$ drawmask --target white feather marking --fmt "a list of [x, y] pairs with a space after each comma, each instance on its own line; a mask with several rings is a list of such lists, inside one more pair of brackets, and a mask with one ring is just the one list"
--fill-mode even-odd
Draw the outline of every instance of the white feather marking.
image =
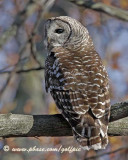
[[104, 97], [104, 94], [99, 94], [98, 97]]
[[70, 120], [68, 118], [64, 118], [68, 121]]
[[74, 74], [76, 75], [83, 75], [83, 74], [78, 72], [76, 73]]
[[95, 150], [98, 150], [102, 148], [101, 143], [98, 143], [91, 146], [91, 148]]
[[62, 73], [57, 73], [56, 75], [57, 79], [61, 74]]
[[72, 82], [69, 84], [76, 84], [76, 82]]
[[56, 67], [55, 62], [53, 65], [53, 69], [57, 68]]
[[57, 70], [54, 70], [53, 74], [55, 74], [56, 76]]
[[80, 112], [82, 111], [74, 111], [78, 114], [85, 114], [86, 112], [87, 111]]
[[[92, 93], [97, 93], [97, 91], [87, 90], [90, 91]], [[91, 97], [94, 98], [98, 98], [96, 97]]]
[[76, 100], [78, 99], [72, 99], [69, 101], [74, 102], [78, 101]]
[[95, 83], [96, 84], [89, 84], [89, 87], [93, 87], [96, 86], [100, 87], [100, 85]]
[[110, 103], [110, 99], [109, 99], [104, 102], [109, 103]]
[[70, 75], [70, 72], [64, 72], [65, 75]]
[[76, 109], [81, 108], [78, 106], [73, 106], [73, 109], [77, 108]]
[[101, 128], [100, 127], [100, 132], [103, 138], [104, 136], [105, 138], [105, 134]]
[[78, 65], [77, 63], [77, 66], [81, 67], [83, 65]]
[[87, 71], [90, 73], [94, 73], [94, 71]]
[[105, 110], [101, 109], [96, 109], [102, 113], [105, 113]]
[[84, 105], [83, 104], [79, 104], [79, 107], [83, 107]]
[[96, 75], [104, 76], [101, 74], [101, 73], [96, 73]]
[[[91, 57], [86, 55], [83, 57], [89, 58]], [[87, 51], [86, 50], [86, 52], [87, 52]]]
[[67, 106], [62, 106], [66, 109], [67, 109]]
[[98, 118], [97, 120], [100, 126], [102, 125], [102, 123]]
[[82, 98], [77, 98], [77, 100], [82, 100]]
[[74, 77], [70, 76], [69, 76], [64, 79], [76, 79]]
[[80, 145], [81, 148], [85, 150], [90, 150], [90, 147], [88, 146], [82, 146]]
[[91, 60], [86, 60], [85, 62], [85, 60], [82, 62], [87, 63], [93, 61]]
[[58, 81], [62, 82], [66, 79], [63, 78]]
[[88, 85], [85, 83], [78, 83], [78, 85]]
[[55, 53], [55, 55], [58, 55], [64, 52], [58, 52], [60, 53]]
[[100, 136], [94, 136], [96, 137], [91, 137], [88, 139], [92, 140], [99, 137]]
[[76, 63], [80, 63], [80, 61], [75, 60]]
[[81, 134], [84, 138], [85, 132], [85, 127], [83, 127]]
[[93, 66], [91, 65], [85, 65], [88, 67]]
[[103, 83], [103, 80], [101, 80], [101, 83]]
[[99, 104], [104, 105], [107, 103], [105, 102], [98, 102]]
[[99, 78], [95, 78], [94, 80], [99, 80]]
[[96, 114], [96, 117], [99, 118], [103, 117], [103, 115], [101, 114]]

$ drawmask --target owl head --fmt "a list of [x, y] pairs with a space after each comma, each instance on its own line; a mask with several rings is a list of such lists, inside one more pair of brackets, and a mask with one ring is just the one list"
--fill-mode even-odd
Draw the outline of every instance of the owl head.
[[45, 25], [45, 35], [46, 39], [45, 43], [48, 49], [52, 49], [52, 48], [61, 46], [62, 47], [72, 48], [71, 49], [78, 47], [81, 47], [82, 43], [85, 46], [89, 39], [89, 34], [87, 30], [81, 23], [74, 19], [70, 17], [65, 16], [61, 16], [59, 17], [53, 17], [47, 20], [46, 24]]

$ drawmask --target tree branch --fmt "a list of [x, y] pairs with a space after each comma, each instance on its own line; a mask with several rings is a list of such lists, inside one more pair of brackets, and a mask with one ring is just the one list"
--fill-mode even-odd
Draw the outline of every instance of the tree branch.
[[[33, 71], [37, 71], [44, 70], [46, 68], [42, 66], [38, 66], [40, 67], [31, 68], [23, 69], [18, 69], [14, 72], [18, 74], [23, 73], [27, 73]], [[6, 71], [0, 70], [0, 75], [3, 74], [8, 74], [12, 72], [13, 71]], [[11, 67], [12, 67], [12, 66], [11, 65]]]
[[103, 153], [99, 154], [95, 156], [88, 157], [84, 160], [91, 160], [99, 158], [97, 157], [102, 157], [103, 156], [112, 154], [120, 151], [126, 149], [128, 149], [128, 146], [125, 146], [121, 147], [115, 150]]
[[19, 25], [20, 26], [23, 24], [27, 17], [27, 15], [26, 15], [29, 5], [33, 3], [33, 0], [29, 0], [26, 4], [25, 8], [17, 14], [17, 15], [13, 23], [8, 30], [4, 32], [1, 36], [0, 41], [0, 50], [9, 38], [16, 35]]
[[126, 21], [128, 21], [128, 11], [112, 6], [109, 6], [105, 4], [100, 2], [96, 3], [91, 0], [67, 0], [74, 3], [77, 5], [87, 8], [97, 11], [99, 11], [107, 14], [111, 16], [113, 16], [119, 19]]
[[[59, 114], [53, 115], [26, 115], [14, 114], [8, 113], [10, 114], [0, 114], [0, 137], [6, 138], [9, 137], [27, 137], [46, 136], [72, 136], [72, 131], [70, 126], [67, 121], [63, 118], [63, 116]], [[128, 135], [128, 102], [124, 102], [122, 103], [118, 103], [112, 106], [111, 111], [111, 116], [109, 126], [108, 134], [111, 136], [120, 136], [124, 135], [124, 136]]]
[[[39, 11], [36, 22], [35, 22], [32, 33], [31, 34], [27, 39], [23, 45], [23, 46], [20, 47], [19, 53], [20, 57], [22, 56], [23, 52], [27, 45], [29, 43], [33, 41], [33, 36], [36, 34], [37, 30], [38, 27], [42, 18], [47, 11], [51, 8], [54, 3], [54, 0], [45, 0], [40, 4], [38, 4], [39, 9], [40, 7]], [[37, 3], [32, 0], [29, 0], [27, 4], [26, 5], [26, 6], [23, 11], [22, 11], [17, 15], [15, 20], [12, 25], [8, 30], [9, 31], [4, 32], [2, 38], [3, 36], [3, 40], [1, 37], [0, 42], [0, 48], [2, 48], [2, 47], [8, 38], [6, 37], [10, 36], [8, 37], [12, 36], [16, 36], [18, 29], [19, 26], [23, 24], [26, 19], [27, 15], [27, 10], [29, 6], [31, 3], [35, 3], [35, 4]], [[5, 84], [1, 90], [0, 93], [0, 98], [2, 97], [3, 93], [7, 87], [9, 82], [10, 82], [11, 77], [16, 73], [20, 73], [24, 72], [24, 73], [32, 71], [34, 69], [29, 69], [25, 70], [23, 69], [19, 71], [19, 69], [17, 72], [17, 69], [20, 59], [19, 60], [15, 66], [14, 66], [13, 70], [5, 72], [7, 73], [8, 72], [9, 74]], [[36, 71], [41, 69], [45, 67], [39, 66], [40, 67], [36, 68]], [[34, 58], [37, 60], [35, 55], [33, 53]], [[32, 53], [33, 52], [33, 48], [31, 48]], [[11, 31], [11, 35], [10, 32], [10, 30]], [[14, 31], [14, 34], [12, 34], [13, 33]]]

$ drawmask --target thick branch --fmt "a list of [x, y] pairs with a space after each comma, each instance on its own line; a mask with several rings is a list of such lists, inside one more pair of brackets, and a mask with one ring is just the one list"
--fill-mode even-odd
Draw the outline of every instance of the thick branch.
[[103, 3], [97, 2], [99, 3], [96, 3], [91, 0], [67, 0], [74, 3], [77, 5], [87, 8], [97, 11], [99, 11], [107, 14], [111, 16], [113, 16], [119, 19], [121, 19], [125, 21], [128, 21], [128, 11], [124, 10], [121, 9], [113, 6], [109, 6]]
[[[3, 138], [10, 137], [27, 137], [46, 136], [72, 136], [72, 131], [70, 126], [67, 122], [63, 117], [63, 116], [59, 114], [53, 115], [33, 115], [35, 116], [29, 115], [9, 114], [0, 114], [0, 137], [5, 137]], [[128, 135], [128, 102], [123, 102], [125, 103], [120, 103], [113, 105], [111, 111], [111, 116], [109, 126], [108, 134], [112, 136], [117, 136]]]

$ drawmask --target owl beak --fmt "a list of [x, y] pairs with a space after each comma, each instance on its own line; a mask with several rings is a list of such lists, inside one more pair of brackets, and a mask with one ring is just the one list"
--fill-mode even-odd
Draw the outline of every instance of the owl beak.
[[46, 47], [47, 48], [49, 46], [50, 42], [50, 38], [45, 38], [44, 43], [44, 44]]

